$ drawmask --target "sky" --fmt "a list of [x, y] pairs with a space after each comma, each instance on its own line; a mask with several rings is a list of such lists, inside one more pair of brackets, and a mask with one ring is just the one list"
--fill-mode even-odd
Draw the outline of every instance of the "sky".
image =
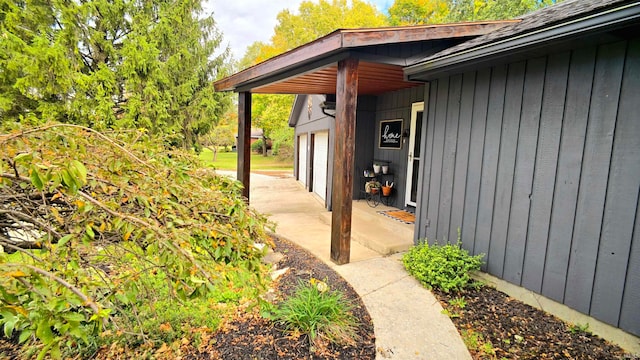
[[[278, 13], [286, 8], [295, 13], [303, 0], [206, 0], [202, 3], [207, 13], [213, 11], [215, 20], [224, 37], [224, 44], [229, 45], [234, 58], [238, 60], [243, 57], [246, 49], [249, 45], [256, 41], [268, 42], [273, 34], [273, 30], [276, 24], [276, 17]], [[392, 4], [393, 0], [368, 0], [383, 13]]]

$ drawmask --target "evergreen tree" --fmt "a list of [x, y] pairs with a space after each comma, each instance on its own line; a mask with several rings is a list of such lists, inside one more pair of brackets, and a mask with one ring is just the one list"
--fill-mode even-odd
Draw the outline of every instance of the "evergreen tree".
[[221, 42], [221, 36], [211, 15], [203, 14], [200, 0], [92, 0], [84, 1], [0, 0], [0, 122], [15, 121], [34, 123], [51, 120], [86, 125], [99, 129], [128, 127], [149, 129], [152, 133], [167, 134], [170, 144], [188, 147], [196, 142], [198, 136], [207, 132], [229, 104], [228, 96], [214, 92], [211, 82], [223, 72], [228, 51], [214, 55]]

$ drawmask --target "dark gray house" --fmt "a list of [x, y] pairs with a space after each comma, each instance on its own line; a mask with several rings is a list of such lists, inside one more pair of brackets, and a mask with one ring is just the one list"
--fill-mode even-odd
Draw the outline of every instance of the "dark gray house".
[[[375, 160], [390, 162], [397, 189], [395, 206], [416, 208], [415, 239], [454, 240], [460, 228], [463, 246], [474, 254], [486, 253], [484, 271], [543, 295], [635, 335], [640, 335], [640, 58], [640, 2], [613, 0], [569, 0], [509, 22], [472, 23], [400, 28], [341, 30], [215, 83], [218, 90], [240, 92], [239, 117], [243, 131], [250, 127], [250, 93], [300, 93], [289, 122], [296, 127], [298, 150], [296, 176], [308, 183], [319, 169], [308, 167], [312, 141], [327, 140], [325, 197], [332, 212], [332, 259], [341, 264], [349, 261], [351, 201], [359, 196], [361, 172]], [[386, 145], [381, 138], [386, 128], [400, 131], [400, 144]], [[247, 157], [239, 156], [239, 177], [248, 186]], [[330, 116], [313, 119], [322, 101]]]

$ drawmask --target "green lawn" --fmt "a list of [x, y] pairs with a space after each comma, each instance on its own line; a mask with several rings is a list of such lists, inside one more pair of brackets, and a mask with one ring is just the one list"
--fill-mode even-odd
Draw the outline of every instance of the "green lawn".
[[[237, 166], [237, 152], [218, 152], [216, 161], [214, 163], [212, 151], [205, 148], [200, 154], [200, 159], [208, 166], [214, 167], [220, 170], [236, 170]], [[293, 166], [292, 162], [282, 162], [272, 156], [265, 157], [260, 154], [256, 154], [252, 153], [251, 158], [251, 170], [292, 170]]]

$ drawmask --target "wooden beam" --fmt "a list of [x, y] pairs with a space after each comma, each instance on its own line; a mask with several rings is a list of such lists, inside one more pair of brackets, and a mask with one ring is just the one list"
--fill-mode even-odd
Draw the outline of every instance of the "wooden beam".
[[238, 95], [238, 135], [236, 152], [237, 150], [237, 180], [241, 181], [244, 187], [241, 194], [246, 198], [246, 202], [249, 203], [250, 193], [250, 166], [251, 144], [251, 93], [247, 92], [240, 92]]
[[355, 131], [358, 88], [358, 59], [350, 58], [340, 61], [338, 65], [336, 91], [335, 143], [334, 148], [332, 202], [331, 247], [331, 260], [340, 265], [348, 263], [350, 259], [352, 209], [354, 153], [355, 149]]

